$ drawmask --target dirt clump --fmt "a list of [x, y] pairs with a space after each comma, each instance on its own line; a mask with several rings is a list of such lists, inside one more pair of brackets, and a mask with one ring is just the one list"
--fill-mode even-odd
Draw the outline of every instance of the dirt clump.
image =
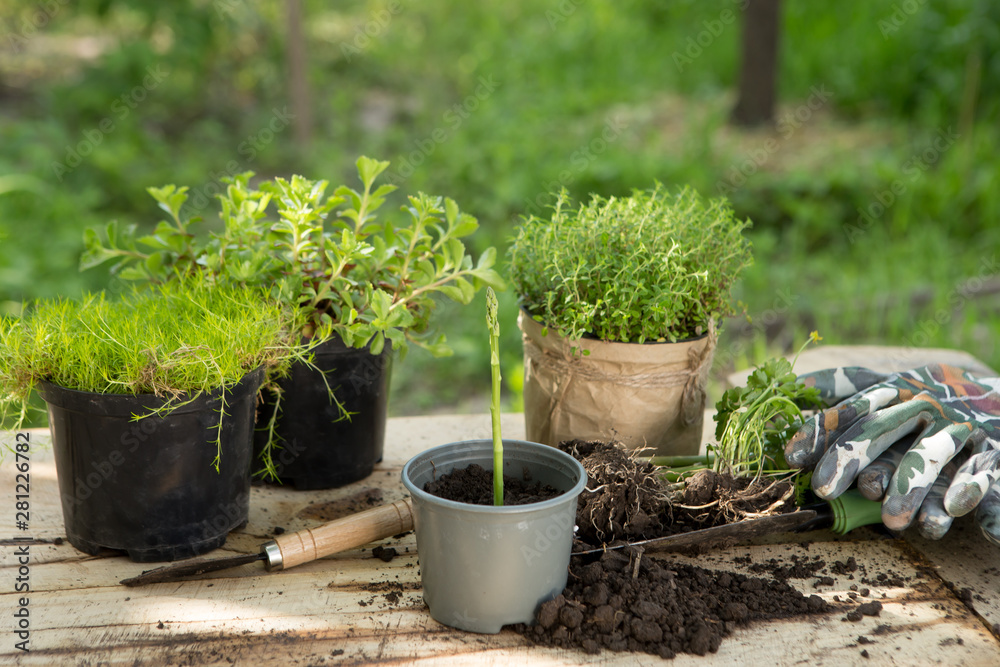
[[588, 484], [578, 501], [576, 538], [588, 548], [662, 537], [716, 526], [758, 516], [794, 511], [793, 486], [785, 480], [737, 478], [710, 470], [699, 471], [686, 480], [683, 491], [672, 492], [660, 476], [661, 470], [614, 442], [573, 440], [561, 443], [560, 448], [580, 461], [588, 475]]
[[879, 616], [882, 610], [882, 604], [877, 601], [873, 601], [861, 604], [856, 608], [848, 612], [842, 620], [852, 622], [858, 622], [865, 616]]
[[583, 466], [588, 476], [588, 484], [578, 500], [576, 524], [578, 528], [577, 538], [590, 545], [597, 546], [617, 540], [640, 540], [667, 534], [664, 520], [669, 518], [670, 502], [656, 468], [651, 463], [637, 460], [636, 456], [613, 442], [573, 440], [561, 443], [560, 449], [576, 458]]
[[[456, 469], [425, 484], [424, 490], [438, 497], [453, 501], [479, 505], [493, 505], [493, 473], [476, 464], [471, 464], [467, 467]], [[551, 486], [531, 481], [529, 472], [525, 470], [522, 479], [504, 474], [504, 505], [520, 505], [538, 502], [559, 496], [565, 493]]]
[[372, 556], [381, 560], [384, 562], [391, 562], [398, 554], [397, 550], [392, 547], [377, 546], [372, 549]]
[[858, 570], [858, 566], [855, 558], [851, 556], [844, 562], [836, 561], [831, 569], [835, 574], [842, 575], [847, 575]]
[[592, 654], [604, 649], [615, 651], [639, 651], [670, 659], [678, 653], [704, 654], [717, 651], [723, 639], [737, 627], [761, 620], [829, 612], [829, 605], [817, 595], [806, 597], [784, 582], [750, 577], [741, 574], [713, 571], [682, 563], [643, 557], [640, 551], [607, 551], [594, 561], [575, 556], [571, 562], [569, 583], [563, 593], [540, 607], [533, 626], [518, 625], [513, 628], [535, 644], [580, 649]]
[[736, 477], [708, 469], [697, 472], [686, 481], [681, 509], [686, 510], [700, 529], [760, 516], [794, 511], [793, 486], [786, 480], [775, 480], [770, 478]]
[[[392, 606], [396, 606], [400, 603], [404, 590], [404, 586], [398, 582], [374, 582], [363, 586], [363, 589], [369, 592], [381, 594], [385, 602]], [[367, 604], [371, 604], [375, 600], [369, 600]]]

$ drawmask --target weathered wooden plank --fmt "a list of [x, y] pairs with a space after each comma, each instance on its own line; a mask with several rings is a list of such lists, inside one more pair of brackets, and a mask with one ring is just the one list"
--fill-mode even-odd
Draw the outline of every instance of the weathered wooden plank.
[[[952, 587], [954, 593], [963, 597], [988, 626], [995, 627], [1000, 623], [1000, 547], [989, 542], [983, 535], [974, 517], [970, 515], [957, 520], [943, 539], [938, 541], [926, 540], [911, 530], [907, 535], [907, 542], [929, 562], [939, 576]], [[968, 593], [963, 593], [963, 589], [968, 589]]]
[[[348, 656], [398, 660], [415, 654], [391, 650], [378, 638], [386, 627], [376, 619], [393, 618], [392, 642], [414, 642], [424, 649], [424, 634], [452, 633], [427, 618], [420, 601], [418, 573], [409, 555], [384, 564], [360, 553], [306, 565], [294, 570], [244, 579], [245, 575], [127, 590], [109, 586], [34, 595], [33, 610], [39, 621], [32, 642], [61, 653], [79, 645], [96, 646], [146, 646], [147, 656], [170, 656], [177, 647], [175, 639], [225, 636], [218, 646], [231, 646], [233, 637], [248, 631], [263, 640], [274, 634], [300, 637], [307, 645], [342, 642], [353, 650]], [[811, 658], [848, 656], [857, 636], [884, 625], [883, 634], [920, 633], [920, 637], [963, 638], [961, 655], [969, 665], [996, 653], [996, 644], [946, 590], [931, 580], [921, 592], [892, 586], [872, 587], [874, 597], [886, 593], [884, 615], [854, 625], [838, 620], [850, 607], [817, 625], [813, 620], [799, 623], [781, 622], [800, 637], [821, 631], [830, 635], [829, 642], [820, 642]], [[916, 569], [892, 540], [871, 540], [859, 543], [815, 543], [811, 546], [765, 545], [714, 552], [696, 557], [672, 556], [716, 568], [747, 572], [735, 559], [746, 556], [755, 564], [772, 558], [819, 557], [829, 564], [854, 556], [862, 570], [895, 570], [903, 577], [915, 577]], [[757, 629], [743, 632], [725, 643], [717, 658], [728, 656], [729, 646], [749, 642], [752, 648], [740, 647], [742, 659], [764, 659], [763, 649], [774, 649], [766, 642], [756, 645]], [[851, 579], [833, 574], [835, 584], [818, 591], [823, 597], [846, 599]], [[364, 589], [372, 584], [397, 583], [403, 590], [396, 605], [387, 602], [383, 593]], [[805, 592], [816, 592], [810, 579], [789, 582]], [[127, 654], [110, 652], [108, 660], [127, 662]], [[476, 638], [486, 642], [482, 650], [493, 651], [493, 639]], [[449, 651], [467, 651], [464, 644]], [[582, 660], [579, 654], [569, 664]], [[204, 640], [196, 640], [202, 651]]]
[[[122, 637], [121, 627], [87, 629], [75, 638], [89, 648], [81, 651], [80, 644], [36, 650], [19, 664], [51, 664], [55, 659], [73, 661], [85, 659], [94, 663], [127, 664], [137, 660], [145, 664], [224, 664], [228, 660], [261, 664], [314, 664], [322, 658], [334, 664], [513, 664], [543, 665], [610, 664], [648, 665], [759, 664], [791, 665], [898, 664], [918, 665], [935, 664], [995, 665], [997, 650], [995, 641], [986, 631], [941, 617], [935, 602], [887, 603], [880, 618], [853, 624], [843, 622], [836, 616], [804, 621], [775, 621], [739, 630], [722, 644], [718, 653], [704, 657], [682, 655], [670, 662], [646, 655], [600, 653], [595, 655], [525, 646], [521, 637], [508, 632], [488, 637], [451, 631], [428, 620], [420, 612], [403, 611], [392, 614], [348, 617], [298, 620], [296, 629], [290, 629], [287, 619], [267, 617], [266, 621], [248, 618], [239, 620], [240, 631], [233, 632], [224, 622], [197, 632], [168, 618], [162, 626], [152, 624], [138, 636]], [[872, 662], [862, 659], [861, 650], [867, 651]], [[858, 644], [860, 636], [872, 643]]]

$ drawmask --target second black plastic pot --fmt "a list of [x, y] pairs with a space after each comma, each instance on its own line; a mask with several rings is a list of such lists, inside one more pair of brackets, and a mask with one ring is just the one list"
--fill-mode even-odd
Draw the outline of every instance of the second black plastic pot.
[[[164, 400], [151, 395], [118, 395], [81, 392], [48, 383], [39, 385], [39, 392], [47, 404], [67, 539], [77, 548], [93, 556], [103, 548], [125, 551], [136, 562], [170, 561], [202, 554], [223, 545], [229, 532], [246, 524], [248, 518], [253, 417], [257, 391], [263, 379], [263, 369], [249, 373], [229, 391], [206, 394], [161, 416], [149, 416], [136, 420], [132, 415], [143, 415], [162, 406]], [[219, 449], [214, 439], [221, 434], [221, 448], [218, 473], [212, 465]], [[219, 421], [223, 397], [226, 413]]]
[[[293, 364], [290, 376], [278, 382], [282, 390], [275, 430], [280, 448], [271, 451], [280, 482], [303, 490], [339, 487], [364, 478], [371, 474], [375, 463], [381, 460], [384, 440], [390, 375], [391, 355], [388, 343], [380, 355], [372, 355], [368, 348], [349, 348], [337, 337], [320, 345], [314, 353], [313, 368], [301, 363]], [[275, 395], [265, 388], [258, 413], [254, 443], [256, 456], [255, 469], [262, 467], [259, 457], [268, 440], [268, 426], [275, 409]], [[345, 418], [340, 408], [329, 396], [328, 386], [349, 416]]]

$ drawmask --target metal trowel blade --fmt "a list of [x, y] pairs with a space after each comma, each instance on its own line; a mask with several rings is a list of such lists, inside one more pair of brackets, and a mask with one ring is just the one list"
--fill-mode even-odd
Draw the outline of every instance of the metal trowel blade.
[[266, 560], [266, 554], [258, 553], [213, 559], [203, 559], [165, 566], [146, 571], [141, 574], [131, 578], [124, 579], [120, 583], [128, 587], [133, 587], [176, 580], [183, 577], [203, 574], [230, 568], [259, 561]]

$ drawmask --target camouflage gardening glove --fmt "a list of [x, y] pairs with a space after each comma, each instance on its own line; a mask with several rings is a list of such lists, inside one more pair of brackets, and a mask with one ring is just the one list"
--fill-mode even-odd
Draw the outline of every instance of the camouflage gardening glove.
[[[842, 494], [857, 478], [863, 494], [872, 499], [883, 499], [882, 519], [891, 530], [905, 530], [920, 514], [920, 532], [929, 537], [940, 538], [950, 525], [950, 517], [962, 516], [978, 506], [977, 517], [986, 537], [1000, 546], [1000, 378], [974, 379], [956, 367], [932, 365], [900, 373], [882, 374], [858, 367], [831, 369], [801, 376], [800, 380], [817, 387], [828, 406], [843, 401], [811, 418], [786, 445], [785, 457], [790, 466], [798, 468], [815, 467], [811, 484], [818, 496], [829, 500]], [[945, 467], [954, 459], [957, 466]]]

